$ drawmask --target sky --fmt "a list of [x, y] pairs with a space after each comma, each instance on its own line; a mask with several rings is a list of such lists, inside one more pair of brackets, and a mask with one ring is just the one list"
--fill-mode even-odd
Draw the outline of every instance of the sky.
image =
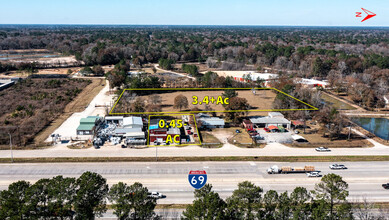
[[[389, 26], [389, 0], [289, 0], [198, 0], [76, 0], [0, 0], [0, 24], [106, 24], [129, 25], [277, 25], [300, 26]], [[361, 7], [373, 12], [378, 15], [364, 22], [360, 22], [366, 15], [361, 9]], [[362, 12], [362, 17], [356, 17], [356, 12]]]

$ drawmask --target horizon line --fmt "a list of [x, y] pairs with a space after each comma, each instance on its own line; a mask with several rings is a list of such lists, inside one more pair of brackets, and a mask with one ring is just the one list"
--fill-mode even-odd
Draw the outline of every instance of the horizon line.
[[0, 23], [0, 26], [5, 25], [16, 25], [35, 26], [33, 25], [40, 26], [48, 26], [52, 25], [53, 26], [57, 25], [64, 26], [215, 26], [236, 27], [244, 26], [253, 27], [370, 27], [368, 28], [375, 27], [389, 27], [389, 26], [379, 25], [371, 26], [349, 25], [292, 25], [288, 24], [284, 25], [266, 25], [260, 24], [256, 25], [248, 24], [59, 24], [61, 23], [55, 24], [42, 24], [44, 23], [37, 24], [39, 23], [31, 24], [21, 24], [23, 23], [16, 24], [12, 24]]

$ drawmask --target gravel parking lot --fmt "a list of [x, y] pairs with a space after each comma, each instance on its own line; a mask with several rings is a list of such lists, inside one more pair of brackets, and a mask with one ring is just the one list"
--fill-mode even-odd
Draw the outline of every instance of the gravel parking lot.
[[290, 136], [294, 133], [289, 131], [290, 132], [278, 133], [268, 133], [261, 128], [257, 129], [256, 129], [259, 134], [263, 137], [264, 137], [266, 142], [269, 143], [291, 143], [293, 142], [293, 138]]

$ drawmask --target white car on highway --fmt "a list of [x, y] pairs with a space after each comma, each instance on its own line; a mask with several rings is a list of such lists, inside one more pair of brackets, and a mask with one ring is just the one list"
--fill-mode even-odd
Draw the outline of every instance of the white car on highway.
[[319, 147], [315, 149], [316, 151], [321, 152], [330, 152], [331, 150], [325, 147]]
[[158, 192], [150, 192], [152, 193], [148, 193], [148, 196], [155, 199], [165, 198], [166, 196]]
[[338, 164], [332, 164], [334, 165], [330, 165], [329, 168], [333, 170], [346, 169], [348, 168], [344, 165]]
[[315, 171], [313, 172], [306, 173], [307, 177], [321, 177], [322, 176], [320, 172]]

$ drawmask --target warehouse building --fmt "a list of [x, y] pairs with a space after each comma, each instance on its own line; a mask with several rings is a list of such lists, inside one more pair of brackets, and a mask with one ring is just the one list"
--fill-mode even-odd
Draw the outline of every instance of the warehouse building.
[[250, 120], [253, 124], [259, 128], [269, 128], [269, 126], [274, 126], [278, 128], [282, 126], [283, 128], [290, 129], [291, 125], [291, 121], [287, 120], [281, 113], [277, 112], [270, 112], [267, 117], [261, 117], [251, 118]]
[[94, 135], [96, 128], [101, 122], [101, 118], [98, 116], [88, 116], [87, 118], [83, 118], [80, 120], [80, 124], [77, 129], [77, 135]]
[[225, 126], [225, 121], [223, 119], [216, 117], [202, 117], [198, 119], [198, 121], [201, 125], [202, 128], [224, 128]]

